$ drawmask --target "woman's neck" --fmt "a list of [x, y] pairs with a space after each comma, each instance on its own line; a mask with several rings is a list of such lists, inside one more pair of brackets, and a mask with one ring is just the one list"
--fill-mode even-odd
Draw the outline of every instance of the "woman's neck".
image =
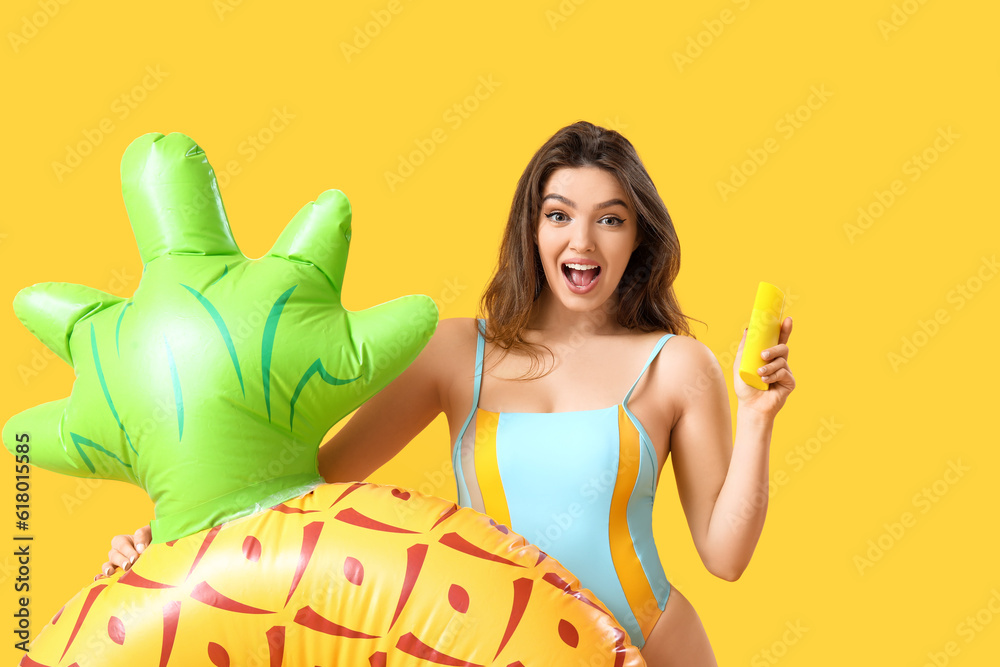
[[566, 308], [552, 293], [546, 285], [542, 290], [533, 306], [527, 330], [539, 331], [547, 338], [565, 338], [577, 336], [611, 335], [623, 333], [626, 329], [619, 324], [616, 317], [617, 309], [617, 295], [613, 296], [594, 310], [576, 311]]

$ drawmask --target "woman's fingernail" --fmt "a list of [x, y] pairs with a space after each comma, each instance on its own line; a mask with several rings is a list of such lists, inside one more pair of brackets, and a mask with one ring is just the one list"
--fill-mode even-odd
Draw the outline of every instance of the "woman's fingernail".
[[136, 551], [141, 554], [144, 550], [146, 546], [142, 543], [138, 543], [137, 545], [136, 543]]
[[103, 573], [106, 576], [110, 576], [112, 571], [110, 567], [106, 568], [104, 568]]
[[762, 350], [761, 356], [764, 360], [765, 359], [769, 358], [769, 352], [768, 350], [764, 350], [763, 352]]

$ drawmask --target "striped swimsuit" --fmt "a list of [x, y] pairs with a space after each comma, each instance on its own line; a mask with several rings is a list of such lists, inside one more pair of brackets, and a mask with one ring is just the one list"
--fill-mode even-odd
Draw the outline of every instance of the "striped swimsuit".
[[472, 408], [454, 444], [452, 455], [460, 505], [473, 508], [506, 525], [556, 559], [571, 572], [606, 605], [629, 634], [634, 645], [641, 648], [665, 606], [670, 590], [653, 540], [651, 515], [658, 472], [657, 455], [645, 430], [626, 405], [634, 388], [672, 333], [660, 338], [622, 402], [604, 409], [551, 413], [496, 413], [478, 409], [485, 343], [482, 333], [484, 322], [480, 319]]

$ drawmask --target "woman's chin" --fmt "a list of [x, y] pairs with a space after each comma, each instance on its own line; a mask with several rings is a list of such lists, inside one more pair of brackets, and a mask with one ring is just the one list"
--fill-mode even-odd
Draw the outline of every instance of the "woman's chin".
[[576, 313], [608, 312], [613, 309], [614, 303], [610, 300], [614, 293], [606, 294], [604, 290], [593, 290], [584, 294], [576, 294], [562, 289], [559, 293], [552, 294], [564, 309]]

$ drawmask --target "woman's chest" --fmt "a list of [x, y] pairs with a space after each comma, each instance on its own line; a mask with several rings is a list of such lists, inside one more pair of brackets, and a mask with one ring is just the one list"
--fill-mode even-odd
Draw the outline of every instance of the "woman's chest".
[[661, 336], [634, 336], [629, 340], [609, 340], [594, 344], [547, 343], [549, 351], [533, 362], [527, 355], [512, 354], [501, 355], [487, 344], [482, 359], [482, 371], [478, 378], [467, 372], [458, 374], [450, 392], [446, 411], [451, 428], [451, 439], [454, 443], [463, 424], [474, 409], [503, 416], [501, 433], [545, 433], [561, 457], [593, 451], [599, 442], [608, 444], [613, 438], [593, 436], [619, 426], [619, 413], [628, 417], [649, 441], [660, 465], [669, 450], [669, 432], [674, 422], [677, 406], [672, 397], [660, 394], [657, 384], [669, 362], [663, 354], [650, 359], [650, 353]]
[[551, 343], [540, 349], [541, 355], [535, 360], [524, 354], [501, 354], [487, 345], [483, 361], [478, 407], [497, 412], [524, 413], [532, 412], [547, 413], [577, 412], [602, 409], [620, 403], [641, 374], [649, 346], [641, 346], [632, 341], [628, 343], [609, 337], [610, 341], [574, 345], [570, 342]]

